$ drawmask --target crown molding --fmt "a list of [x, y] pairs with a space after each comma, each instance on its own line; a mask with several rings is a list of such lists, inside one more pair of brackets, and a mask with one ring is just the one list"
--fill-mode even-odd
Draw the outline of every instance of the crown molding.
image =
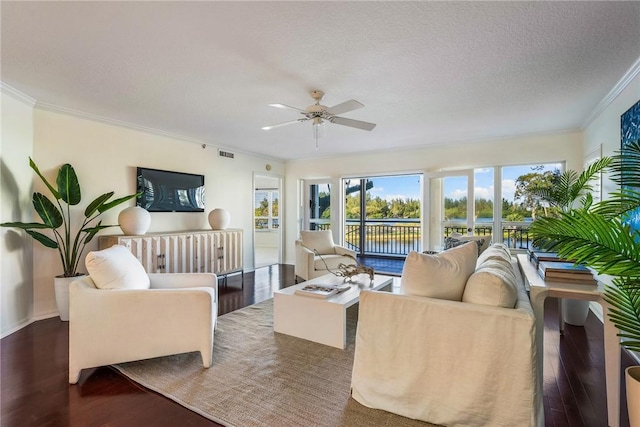
[[235, 153], [249, 155], [273, 161], [282, 161], [282, 159], [249, 152], [244, 150], [240, 150], [236, 147], [212, 144], [204, 140], [162, 130], [143, 126], [128, 122], [110, 118], [96, 114], [88, 113], [73, 109], [52, 104], [41, 102], [35, 100], [35, 108], [42, 110], [69, 115], [84, 119], [98, 122], [110, 125], [127, 128], [137, 131], [148, 133], [197, 144], [206, 148], [219, 149], [231, 151]]
[[640, 56], [620, 80], [602, 100], [601, 100], [587, 117], [583, 123], [581, 129], [583, 130], [604, 111], [631, 82], [634, 78], [640, 74]]
[[89, 120], [139, 131], [149, 133], [198, 144], [206, 144], [206, 141], [153, 128], [143, 126], [128, 122], [110, 118], [96, 114], [88, 113], [73, 109], [52, 104], [45, 103], [37, 101], [35, 107], [42, 110], [70, 115]]
[[37, 100], [1, 81], [0, 82], [0, 89], [2, 93], [6, 94], [15, 98], [27, 104], [33, 108], [37, 102]]

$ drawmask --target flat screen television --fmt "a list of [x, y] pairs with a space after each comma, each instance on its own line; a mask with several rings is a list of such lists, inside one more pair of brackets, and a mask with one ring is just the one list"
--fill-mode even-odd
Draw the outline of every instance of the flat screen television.
[[205, 191], [203, 175], [169, 171], [139, 167], [138, 166], [136, 176], [137, 188], [136, 192], [140, 194], [137, 199], [137, 205], [151, 212], [204, 212], [205, 205], [204, 201]]

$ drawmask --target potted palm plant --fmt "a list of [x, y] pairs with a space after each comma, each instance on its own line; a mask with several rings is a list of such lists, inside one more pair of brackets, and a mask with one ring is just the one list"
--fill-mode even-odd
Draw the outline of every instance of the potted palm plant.
[[[135, 194], [109, 201], [115, 192], [108, 192], [97, 197], [84, 209], [84, 217], [76, 232], [72, 225], [71, 206], [78, 205], [81, 201], [81, 188], [74, 168], [69, 164], [62, 165], [58, 170], [55, 189], [42, 174], [36, 164], [29, 157], [29, 165], [40, 178], [49, 190], [53, 197], [53, 201], [42, 193], [34, 192], [32, 200], [34, 208], [42, 222], [8, 222], [0, 224], [0, 226], [18, 228], [24, 230], [37, 241], [49, 248], [58, 250], [62, 266], [62, 274], [56, 278], [74, 278], [79, 276], [78, 267], [85, 245], [91, 241], [99, 231], [114, 225], [103, 225], [101, 220], [95, 223], [97, 219], [102, 213], [135, 197]], [[56, 300], [61, 319], [68, 320], [68, 286], [69, 280], [60, 280], [55, 284], [56, 294]], [[51, 230], [53, 234], [52, 238], [40, 232], [40, 230]]]
[[[584, 206], [561, 213], [557, 218], [547, 217], [536, 221], [531, 227], [535, 244], [546, 249], [555, 250], [561, 255], [593, 268], [598, 274], [612, 276], [612, 282], [605, 287], [604, 298], [610, 306], [607, 314], [620, 332], [621, 345], [631, 351], [640, 353], [640, 229], [633, 229], [629, 220], [633, 214], [637, 218], [640, 206], [640, 139], [625, 146], [614, 156], [610, 167], [611, 179], [621, 185], [621, 189], [610, 194], [608, 199], [591, 206]], [[640, 365], [626, 369], [627, 398], [631, 427], [640, 427]]]
[[[548, 204], [544, 217], [558, 217], [564, 213], [567, 213], [578, 206], [587, 211], [593, 203], [592, 191], [594, 179], [612, 163], [613, 159], [609, 157], [604, 157], [592, 163], [583, 171], [579, 173], [574, 170], [569, 170], [554, 175], [550, 186], [529, 187], [529, 192], [532, 196]], [[583, 326], [586, 321], [589, 311], [589, 301], [563, 299], [562, 301], [564, 321], [574, 326]], [[530, 229], [533, 231], [544, 227], [545, 222], [539, 222], [537, 218], [534, 222], [537, 226]], [[533, 246], [538, 246], [535, 240]]]

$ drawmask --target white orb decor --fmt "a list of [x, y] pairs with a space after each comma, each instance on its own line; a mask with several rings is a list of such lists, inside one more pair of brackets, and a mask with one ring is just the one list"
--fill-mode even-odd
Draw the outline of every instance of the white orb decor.
[[118, 223], [120, 227], [125, 235], [142, 235], [146, 233], [150, 226], [151, 221], [151, 217], [149, 212], [143, 208], [138, 206], [125, 208], [118, 214]]
[[210, 225], [213, 230], [223, 230], [227, 228], [230, 222], [230, 216], [229, 212], [225, 209], [220, 208], [216, 208], [211, 211], [208, 216], [208, 221]]

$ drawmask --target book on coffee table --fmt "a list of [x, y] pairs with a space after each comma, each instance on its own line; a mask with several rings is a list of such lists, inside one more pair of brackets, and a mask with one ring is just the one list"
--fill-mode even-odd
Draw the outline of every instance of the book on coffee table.
[[298, 295], [313, 297], [318, 298], [327, 298], [338, 293], [348, 290], [350, 287], [350, 285], [341, 285], [339, 286], [333, 285], [313, 284], [309, 284], [299, 289], [296, 289], [294, 293]]

